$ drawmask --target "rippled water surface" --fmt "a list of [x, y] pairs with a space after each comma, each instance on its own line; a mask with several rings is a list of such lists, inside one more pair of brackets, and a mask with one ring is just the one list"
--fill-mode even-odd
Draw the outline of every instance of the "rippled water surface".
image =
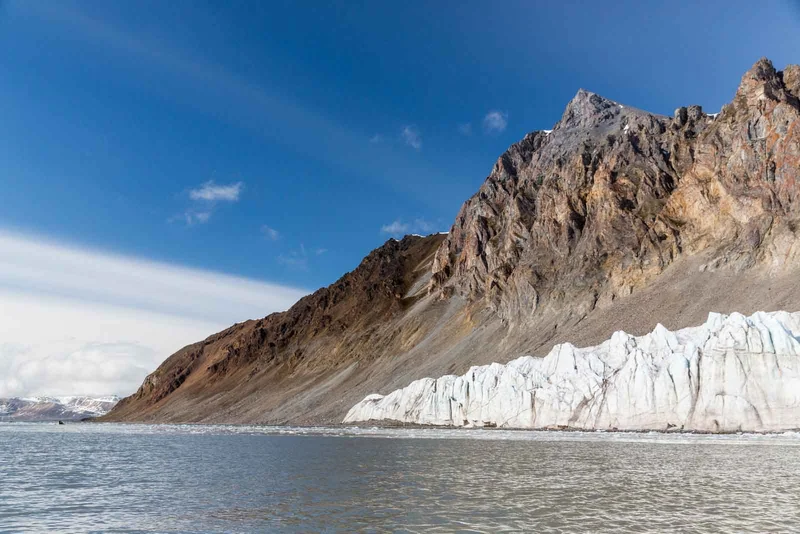
[[709, 436], [448, 430], [304, 429], [257, 427], [195, 426], [0, 424], [0, 531], [87, 532], [313, 532], [317, 531], [422, 532], [644, 532], [648, 531], [723, 532], [797, 531], [800, 520], [800, 436], [793, 434], [762, 436]]

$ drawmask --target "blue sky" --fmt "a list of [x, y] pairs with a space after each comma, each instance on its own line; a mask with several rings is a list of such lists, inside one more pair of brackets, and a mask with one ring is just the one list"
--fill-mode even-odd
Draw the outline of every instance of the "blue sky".
[[[706, 2], [702, 8], [647, 2], [616, 2], [610, 5], [510, 2], [492, 7], [485, 2], [397, 3], [348, 1], [321, 8], [318, 2], [78, 2], [4, 2], [0, 19], [2, 130], [0, 134], [0, 178], [5, 184], [0, 226], [125, 253], [312, 288], [332, 282], [388, 237], [380, 229], [396, 220], [428, 222], [418, 230], [447, 230], [462, 202], [478, 188], [499, 153], [530, 130], [551, 127], [579, 86], [627, 104], [662, 113], [696, 102], [713, 111], [730, 99], [741, 74], [762, 54], [772, 58], [779, 67], [800, 59], [800, 12], [789, 3]], [[180, 218], [187, 210], [206, 210], [190, 202], [189, 192], [210, 181], [220, 184], [243, 183], [238, 202], [217, 202], [209, 221], [188, 226]], [[506, 115], [505, 130], [485, 133], [482, 119], [493, 110]], [[406, 126], [420, 138], [418, 149], [403, 141]], [[279, 231], [278, 240], [262, 234], [263, 226]], [[472, 135], [460, 133], [467, 123]]]
[[[503, 150], [532, 130], [550, 128], [580, 86], [635, 107], [669, 115], [680, 105], [699, 104], [713, 113], [732, 97], [741, 75], [761, 56], [771, 57], [778, 68], [800, 61], [800, 8], [797, 2], [539, 2], [291, 2], [5, 0], [0, 3], [0, 182], [3, 201], [0, 226], [18, 248], [28, 241], [85, 253], [86, 260], [115, 258], [227, 275], [260, 283], [266, 295], [278, 284], [290, 293], [265, 302], [262, 314], [248, 305], [241, 309], [259, 316], [286, 306], [283, 297], [329, 284], [393, 234], [447, 231], [461, 203], [475, 192]], [[29, 280], [0, 276], [0, 288], [53, 296]], [[97, 303], [97, 290], [87, 297], [80, 285], [58, 295]], [[180, 315], [177, 311], [123, 299], [124, 306]], [[215, 325], [246, 318], [234, 313], [215, 319]]]

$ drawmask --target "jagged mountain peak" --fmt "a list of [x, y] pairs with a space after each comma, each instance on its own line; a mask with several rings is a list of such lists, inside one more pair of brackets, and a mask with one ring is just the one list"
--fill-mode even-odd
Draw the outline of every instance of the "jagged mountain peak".
[[746, 80], [754, 80], [762, 82], [767, 82], [779, 80], [778, 72], [770, 59], [763, 57], [756, 61], [753, 65], [742, 77], [743, 82]]
[[632, 120], [636, 118], [650, 118], [661, 117], [660, 115], [623, 104], [585, 89], [579, 89], [575, 96], [569, 101], [561, 118], [555, 126], [553, 131], [570, 130], [574, 129], [585, 130], [601, 127], [605, 128], [610, 123], [625, 119]]
[[762, 57], [756, 61], [750, 69], [745, 73], [744, 77], [750, 77], [765, 80], [773, 78], [777, 76], [777, 72], [771, 60], [765, 57]]
[[610, 104], [611, 105], [618, 104], [617, 102], [596, 93], [583, 88], [579, 88], [575, 95], [567, 105], [567, 108], [574, 104], [583, 103], [590, 103], [595, 106], [606, 105]]
[[568, 128], [585, 127], [595, 125], [619, 113], [620, 107], [618, 103], [581, 88], [567, 105], [562, 117], [557, 126], [561, 128]]
[[800, 98], [800, 66], [792, 64], [787, 66], [782, 72], [782, 79], [788, 91], [797, 98]]
[[800, 79], [797, 65], [789, 65], [785, 71], [777, 71], [771, 61], [766, 58], [761, 58], [744, 74], [739, 85], [734, 103], [740, 103], [750, 107], [759, 106], [758, 102], [767, 99], [778, 102], [790, 101], [797, 106], [798, 95], [797, 90]]

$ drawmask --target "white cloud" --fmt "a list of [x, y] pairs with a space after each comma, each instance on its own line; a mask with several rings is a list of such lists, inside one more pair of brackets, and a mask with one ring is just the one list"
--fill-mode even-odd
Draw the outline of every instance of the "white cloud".
[[428, 234], [434, 231], [435, 227], [436, 226], [423, 218], [417, 218], [410, 222], [404, 222], [402, 219], [398, 219], [389, 224], [385, 225], [381, 227], [381, 232], [387, 234], [394, 236], [401, 236], [410, 233]]
[[324, 254], [328, 252], [328, 249], [324, 248], [319, 248], [315, 250], [316, 255], [320, 255]]
[[194, 212], [193, 214], [194, 220], [195, 220], [200, 223], [204, 223], [208, 222], [211, 216], [211, 212], [207, 211], [203, 212]]
[[188, 226], [208, 223], [218, 204], [222, 202], [231, 203], [238, 202], [244, 186], [242, 181], [224, 185], [215, 184], [214, 181], [207, 181], [197, 188], [189, 190], [189, 198], [193, 201], [193, 205], [188, 208], [181, 214], [170, 218], [167, 222], [183, 221]]
[[282, 255], [284, 254], [278, 256], [278, 262], [286, 266], [303, 271], [308, 271], [308, 260], [306, 256], [299, 255], [295, 250], [286, 255]]
[[383, 140], [383, 136], [379, 134], [375, 134], [374, 136], [370, 138], [369, 142], [372, 144], [377, 144], [382, 142]]
[[484, 130], [488, 133], [500, 133], [506, 129], [508, 121], [508, 117], [507, 113], [499, 111], [490, 111], [484, 118], [483, 122]]
[[278, 262], [284, 265], [298, 270], [307, 271], [309, 266], [308, 257], [305, 246], [301, 242], [300, 249], [292, 250], [287, 254], [282, 254], [278, 256]]
[[403, 128], [401, 134], [403, 141], [408, 145], [412, 147], [417, 150], [421, 149], [422, 145], [422, 141], [421, 134], [415, 126], [409, 125]]
[[210, 220], [212, 213], [211, 211], [199, 211], [192, 209], [187, 209], [184, 213], [170, 218], [167, 222], [183, 221], [188, 226], [192, 226], [196, 224], [202, 224], [206, 223]]
[[0, 233], [0, 341], [0, 397], [15, 395], [129, 394], [139, 386], [143, 378], [168, 356], [185, 345], [202, 339], [234, 323], [288, 308], [307, 292], [297, 289], [228, 275], [60, 245], [37, 238]]
[[232, 183], [227, 185], [218, 185], [211, 181], [203, 183], [199, 188], [190, 190], [189, 195], [192, 200], [199, 200], [211, 202], [217, 202], [221, 201], [228, 202], [234, 202], [238, 201], [244, 184], [241, 182]]
[[381, 226], [381, 232], [394, 235], [401, 234], [407, 232], [409, 228], [409, 225], [400, 221], [401, 220], [396, 220], [391, 223], [387, 225]]
[[107, 395], [132, 392], [138, 383], [160, 363], [158, 353], [153, 348], [135, 343], [88, 343], [65, 339], [60, 341], [45, 342], [20, 348], [12, 345], [0, 345], [0, 397], [34, 396]]
[[434, 224], [422, 218], [416, 218], [412, 224], [412, 230], [421, 233], [429, 233], [433, 232], [435, 228]]
[[270, 227], [266, 225], [262, 225], [261, 230], [262, 234], [268, 239], [272, 241], [276, 241], [280, 238], [280, 234], [277, 230]]
[[458, 125], [458, 131], [463, 135], [468, 136], [472, 134], [472, 127], [471, 123], [464, 123]]

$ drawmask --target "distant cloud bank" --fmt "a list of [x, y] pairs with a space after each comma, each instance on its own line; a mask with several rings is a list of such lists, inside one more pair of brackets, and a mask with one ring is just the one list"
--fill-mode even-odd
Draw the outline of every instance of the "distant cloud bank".
[[139, 386], [145, 375], [178, 349], [238, 322], [286, 309], [307, 293], [303, 290], [234, 276], [62, 245], [43, 239], [0, 232], [0, 299], [4, 317], [0, 324], [0, 397], [11, 396], [90, 394], [130, 394]]

